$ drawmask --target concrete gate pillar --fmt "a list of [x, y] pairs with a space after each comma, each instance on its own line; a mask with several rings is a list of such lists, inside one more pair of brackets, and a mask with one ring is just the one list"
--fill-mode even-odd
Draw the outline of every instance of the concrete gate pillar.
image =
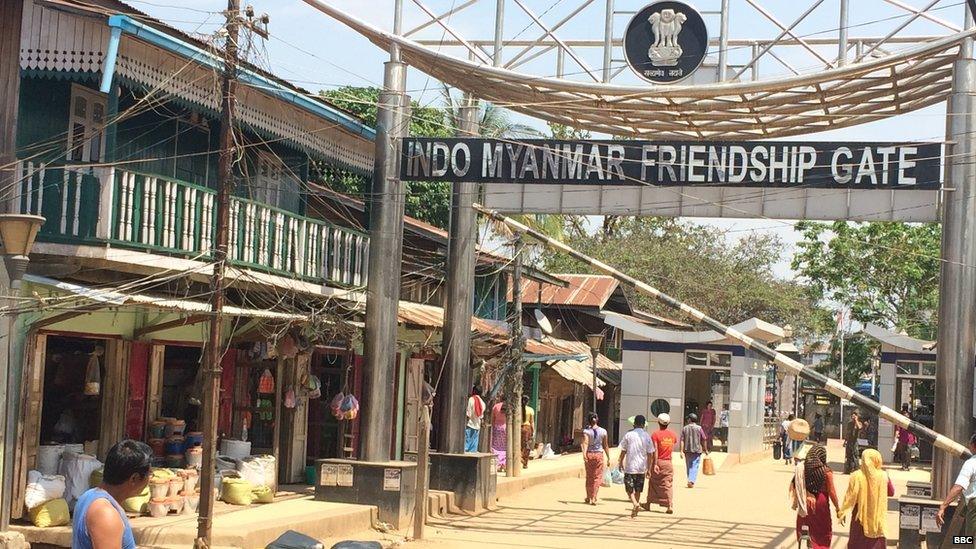
[[[976, 126], [973, 121], [976, 110], [976, 61], [972, 37], [962, 42], [958, 58], [953, 67], [952, 89], [947, 110], [946, 160], [942, 218], [942, 243], [939, 300], [939, 313], [934, 430], [965, 445], [973, 431], [974, 366], [976, 362], [976, 164], [973, 159], [976, 154]], [[942, 451], [935, 451], [933, 459], [932, 484], [934, 498], [943, 499], [958, 472], [960, 460]], [[973, 26], [972, 16], [967, 10], [967, 29]]]

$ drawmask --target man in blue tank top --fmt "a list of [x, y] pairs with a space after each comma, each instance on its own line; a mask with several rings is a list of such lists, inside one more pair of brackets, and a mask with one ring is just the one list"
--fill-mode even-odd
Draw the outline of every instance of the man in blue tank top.
[[72, 549], [135, 549], [136, 545], [130, 524], [120, 504], [124, 500], [142, 493], [149, 482], [152, 451], [147, 444], [131, 440], [124, 440], [113, 446], [106, 457], [102, 484], [85, 492], [77, 501], [74, 511], [72, 539]]

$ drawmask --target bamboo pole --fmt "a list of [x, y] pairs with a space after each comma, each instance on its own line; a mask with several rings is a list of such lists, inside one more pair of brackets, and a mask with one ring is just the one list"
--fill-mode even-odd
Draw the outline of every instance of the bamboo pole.
[[936, 447], [960, 458], [968, 458], [971, 454], [967, 447], [909, 418], [858, 393], [849, 387], [820, 373], [744, 334], [708, 316], [703, 312], [666, 294], [644, 282], [636, 279], [596, 259], [579, 252], [564, 243], [542, 234], [511, 218], [477, 204], [475, 208], [484, 215], [504, 224], [517, 233], [528, 235], [552, 249], [563, 252], [614, 278], [642, 294], [648, 295], [674, 309], [682, 311], [716, 331], [739, 342], [747, 348], [763, 356], [792, 373], [816, 384], [839, 398], [846, 399], [858, 406], [864, 408], [930, 442]]

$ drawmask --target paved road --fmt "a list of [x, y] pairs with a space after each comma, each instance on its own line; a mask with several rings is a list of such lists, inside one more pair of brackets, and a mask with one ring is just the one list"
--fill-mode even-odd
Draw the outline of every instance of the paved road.
[[[622, 486], [615, 486], [601, 491], [601, 503], [595, 507], [583, 504], [583, 480], [571, 479], [534, 487], [501, 502], [498, 510], [475, 517], [458, 517], [428, 526], [428, 541], [408, 543], [405, 547], [455, 548], [522, 547], [561, 549], [577, 548], [600, 549], [612, 547], [616, 549], [659, 547], [796, 547], [793, 525], [796, 516], [789, 508], [786, 491], [793, 472], [784, 464], [770, 460], [724, 467], [714, 477], [702, 477], [694, 489], [685, 489], [683, 467], [676, 467], [676, 514], [667, 516], [662, 509], [641, 513], [636, 520], [629, 517], [629, 507]], [[897, 494], [904, 494], [906, 480], [928, 480], [928, 472], [918, 470], [907, 473], [891, 471]], [[847, 530], [835, 523], [834, 547], [846, 547]], [[829, 452], [833, 468], [839, 469], [843, 449], [834, 447]], [[893, 511], [889, 513], [889, 537], [897, 534], [897, 515]], [[841, 499], [847, 484], [847, 476], [836, 475]]]

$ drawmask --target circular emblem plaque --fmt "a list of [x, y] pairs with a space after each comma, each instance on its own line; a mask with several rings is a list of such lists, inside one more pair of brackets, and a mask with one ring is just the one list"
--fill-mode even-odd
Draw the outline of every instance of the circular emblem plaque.
[[638, 11], [628, 25], [624, 35], [624, 50], [628, 63], [640, 77], [652, 83], [667, 84], [680, 81], [691, 75], [702, 64], [708, 49], [708, 34], [704, 20], [699, 12], [687, 4], [676, 1], [660, 1], [649, 5]]

